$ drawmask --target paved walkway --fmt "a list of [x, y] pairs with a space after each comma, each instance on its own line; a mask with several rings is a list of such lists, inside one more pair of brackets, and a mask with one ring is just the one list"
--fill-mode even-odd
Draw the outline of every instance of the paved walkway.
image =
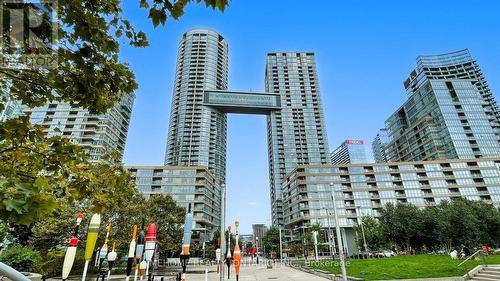
[[[261, 262], [259, 265], [246, 263], [241, 265], [239, 280], [242, 281], [262, 281], [266, 280], [289, 281], [324, 281], [329, 279], [319, 277], [314, 275], [291, 268], [287, 266], [280, 265], [278, 261], [272, 269], [268, 269], [265, 263]], [[205, 281], [205, 275], [197, 273], [198, 274], [188, 274], [187, 281]], [[208, 281], [220, 281], [220, 275], [215, 272], [209, 272], [208, 277]], [[231, 266], [231, 275], [229, 280], [236, 281], [234, 266]], [[227, 280], [227, 267], [224, 280]], [[209, 270], [213, 270], [213, 268], [209, 268]]]

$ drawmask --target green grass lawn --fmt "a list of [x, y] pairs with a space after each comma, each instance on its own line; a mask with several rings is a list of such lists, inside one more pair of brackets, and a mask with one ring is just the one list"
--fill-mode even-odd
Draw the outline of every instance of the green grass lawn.
[[[402, 279], [448, 277], [461, 276], [478, 265], [483, 263], [482, 260], [472, 260], [468, 262], [460, 267], [456, 267], [463, 260], [453, 260], [447, 255], [416, 255], [412, 256], [402, 256], [378, 259], [360, 260], [347, 260], [347, 275], [362, 278], [366, 280], [379, 280]], [[308, 268], [312, 268], [339, 274], [340, 272], [339, 264], [333, 265], [330, 260], [330, 265], [328, 262], [310, 263], [309, 266], [302, 265]], [[500, 255], [490, 256], [485, 258], [487, 264], [500, 264]]]

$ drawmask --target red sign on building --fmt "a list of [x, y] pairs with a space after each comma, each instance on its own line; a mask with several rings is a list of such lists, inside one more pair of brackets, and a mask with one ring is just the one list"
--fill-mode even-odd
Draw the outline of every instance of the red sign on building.
[[362, 140], [345, 140], [345, 144], [363, 145], [364, 143], [364, 141]]

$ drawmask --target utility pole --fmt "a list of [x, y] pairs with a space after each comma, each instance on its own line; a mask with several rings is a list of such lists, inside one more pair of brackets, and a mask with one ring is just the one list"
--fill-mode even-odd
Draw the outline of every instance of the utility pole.
[[347, 281], [347, 276], [345, 264], [345, 260], [344, 253], [343, 244], [341, 236], [340, 226], [339, 226], [337, 209], [336, 205], [335, 192], [333, 188], [333, 183], [330, 183], [331, 190], [332, 200], [334, 207], [334, 212], [336, 228], [337, 240], [337, 242], [339, 250], [340, 266], [341, 266], [342, 277], [344, 281]]

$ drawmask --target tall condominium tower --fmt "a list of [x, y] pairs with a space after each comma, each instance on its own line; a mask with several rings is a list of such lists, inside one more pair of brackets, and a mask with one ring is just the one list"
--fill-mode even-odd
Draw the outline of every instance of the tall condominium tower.
[[500, 155], [500, 129], [499, 116], [496, 102], [477, 63], [471, 56], [468, 49], [452, 53], [434, 56], [421, 56], [417, 58], [417, 67], [404, 83], [409, 99], [392, 116], [387, 119], [385, 126], [388, 130], [390, 141], [386, 149], [386, 156], [389, 161], [404, 161], [427, 160], [442, 158], [457, 158], [461, 159], [485, 157], [494, 157]]
[[105, 114], [91, 114], [88, 110], [81, 108], [76, 108], [67, 103], [52, 102], [40, 107], [32, 108], [24, 108], [23, 113], [29, 116], [31, 123], [40, 125], [44, 127], [44, 131], [47, 136], [61, 135], [70, 139], [73, 143], [81, 145], [87, 153], [91, 161], [99, 161], [101, 157], [107, 153], [116, 152], [123, 156], [135, 95], [127, 95]]
[[281, 98], [281, 110], [271, 112], [267, 119], [268, 127], [268, 139], [271, 199], [272, 209], [272, 219], [273, 225], [283, 225], [282, 196], [281, 185], [284, 178], [300, 164], [325, 164], [330, 163], [327, 137], [319, 88], [314, 53], [278, 52], [280, 53], [269, 53], [267, 57], [265, 84], [266, 92], [279, 94]]
[[368, 162], [365, 149], [364, 142], [363, 140], [345, 140], [341, 145], [331, 152], [330, 156], [331, 160], [331, 163], [336, 164], [353, 164], [366, 163]]
[[372, 151], [374, 159], [376, 163], [380, 163], [387, 162], [387, 158], [385, 153], [385, 149], [388, 143], [389, 143], [389, 139], [387, 131], [387, 129], [383, 128], [381, 129], [380, 129], [375, 137], [372, 142]]
[[173, 95], [166, 155], [165, 156], [165, 165], [184, 166], [208, 166], [218, 180], [225, 181], [226, 152], [226, 131], [227, 123], [225, 114], [212, 107], [203, 106], [203, 96], [204, 90], [227, 90], [228, 70], [228, 45], [224, 38], [214, 31], [205, 29], [195, 29], [187, 32], [183, 35], [179, 45]]

